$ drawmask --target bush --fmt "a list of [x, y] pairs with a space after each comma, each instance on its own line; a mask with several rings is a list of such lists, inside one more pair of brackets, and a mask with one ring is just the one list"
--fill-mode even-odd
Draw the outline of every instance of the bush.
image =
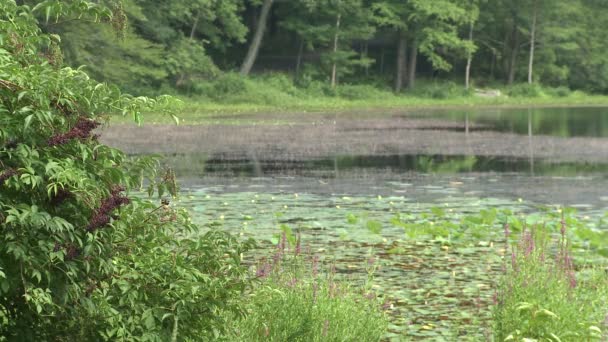
[[[606, 327], [608, 316], [608, 275], [602, 270], [590, 268], [577, 271], [573, 263], [566, 237], [565, 224], [562, 219], [561, 237], [555, 246], [549, 246], [546, 232], [540, 227], [522, 233], [518, 242], [511, 250], [511, 255], [505, 263], [506, 272], [500, 281], [496, 305], [493, 311], [495, 340], [500, 341], [544, 340], [549, 341], [579, 341], [600, 340], [607, 337]], [[555, 257], [551, 253], [552, 249], [557, 251]], [[508, 225], [505, 230], [509, 236]]]
[[444, 83], [433, 83], [429, 85], [420, 85], [418, 89], [414, 90], [415, 94], [420, 96], [425, 97], [436, 99], [444, 99], [456, 97], [467, 96], [471, 94], [462, 85], [458, 85], [450, 81], [448, 81]]
[[270, 73], [266, 73], [261, 77], [255, 80], [262, 83], [268, 87], [274, 88], [287, 94], [293, 96], [299, 95], [299, 91], [294, 84], [293, 80], [288, 74], [277, 72], [272, 72]]
[[233, 341], [379, 341], [387, 330], [387, 317], [381, 310], [378, 300], [373, 294], [363, 289], [359, 291], [336, 281], [331, 271], [325, 278], [318, 274], [319, 262], [317, 257], [306, 257], [302, 255], [287, 256], [284, 249], [286, 241], [284, 238], [271, 261], [266, 262], [259, 266], [257, 274], [262, 280], [249, 297], [247, 316], [236, 322], [234, 336], [229, 339]]
[[343, 85], [339, 85], [337, 88], [337, 93], [340, 97], [345, 98], [351, 100], [357, 100], [374, 99], [386, 97], [391, 94], [388, 92], [384, 92], [377, 88], [371, 85], [354, 85], [347, 84]]
[[[150, 195], [176, 194], [177, 189], [172, 171], [158, 173], [156, 161], [150, 158], [128, 159], [122, 152], [99, 143], [94, 132], [103, 116], [117, 111], [139, 118], [139, 111], [169, 104], [166, 97], [154, 99], [124, 95], [117, 88], [92, 81], [83, 71], [63, 67], [56, 46], [58, 37], [41, 34], [34, 16], [27, 7], [18, 6], [12, 1], [1, 1], [0, 6], [0, 162], [0, 340], [47, 341], [67, 341], [140, 340], [144, 341], [208, 339], [225, 329], [222, 312], [240, 312], [240, 295], [247, 283], [246, 270], [240, 263], [240, 256], [251, 244], [242, 244], [226, 233], [210, 232], [201, 236], [185, 211], [172, 207], [168, 200], [154, 201], [143, 200], [131, 194], [145, 181]], [[91, 5], [84, 14], [76, 0], [51, 9], [98, 17], [108, 15], [105, 9]]]
[[568, 87], [564, 86], [559, 86], [561, 87], [550, 88], [545, 91], [547, 91], [549, 95], [556, 97], [566, 97], [571, 96], [572, 92]]
[[248, 89], [246, 81], [244, 77], [237, 73], [229, 72], [230, 73], [225, 73], [213, 81], [212, 92], [209, 94], [205, 94], [216, 99], [221, 99], [227, 96], [231, 96], [238, 95], [245, 93]]
[[539, 97], [543, 95], [542, 89], [539, 85], [535, 84], [522, 83], [520, 84], [514, 85], [507, 89], [507, 95], [513, 97], [524, 97], [528, 98]]

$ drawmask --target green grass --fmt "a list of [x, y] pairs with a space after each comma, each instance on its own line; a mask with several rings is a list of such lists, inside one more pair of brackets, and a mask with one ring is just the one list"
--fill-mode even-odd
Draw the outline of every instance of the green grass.
[[372, 342], [379, 341], [387, 331], [388, 317], [381, 308], [381, 304], [369, 286], [358, 288], [341, 281], [334, 280], [334, 271], [320, 272], [318, 256], [300, 254], [299, 246], [286, 250], [287, 238], [283, 233], [283, 239], [273, 256], [260, 262], [256, 275], [261, 281], [245, 299], [247, 311], [243, 317], [234, 320], [233, 333], [227, 340], [234, 341], [352, 341]]
[[[571, 91], [565, 87], [551, 88], [534, 85], [520, 84], [510, 87], [498, 86], [493, 88], [501, 91], [501, 96], [489, 98], [480, 97], [464, 90], [462, 86], [449, 81], [440, 83], [423, 80], [419, 81], [416, 89], [398, 94], [393, 93], [389, 87], [379, 83], [375, 85], [357, 85], [343, 84], [332, 90], [326, 83], [314, 81], [298, 86], [285, 74], [267, 74], [244, 79], [234, 74], [227, 74], [214, 81], [201, 84], [193, 90], [190, 96], [178, 95], [183, 104], [175, 110], [183, 124], [211, 124], [215, 123], [236, 124], [250, 122], [252, 114], [261, 113], [302, 113], [359, 111], [376, 112], [381, 115], [388, 110], [405, 110], [427, 108], [511, 107], [528, 106], [595, 106], [608, 105], [608, 96], [587, 94], [579, 91]], [[164, 113], [145, 113], [144, 119], [145, 123], [170, 123], [174, 120]], [[131, 118], [115, 117], [112, 122], [131, 122]]]

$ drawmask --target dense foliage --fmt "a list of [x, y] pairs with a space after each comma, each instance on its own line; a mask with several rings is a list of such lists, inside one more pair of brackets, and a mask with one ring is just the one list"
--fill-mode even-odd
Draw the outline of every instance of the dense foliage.
[[118, 112], [138, 118], [140, 109], [166, 105], [168, 98], [136, 98], [123, 94], [115, 87], [93, 81], [81, 70], [62, 66], [59, 35], [41, 34], [36, 16], [54, 20], [72, 16], [85, 19], [116, 18], [104, 7], [84, 1], [61, 2], [47, 1], [34, 8], [19, 6], [13, 1], [1, 1], [0, 6], [0, 340], [47, 341], [124, 340], [158, 341], [177, 340], [196, 340], [221, 333], [225, 326], [220, 313], [226, 310], [238, 315], [240, 294], [247, 283], [246, 270], [240, 263], [241, 254], [250, 245], [240, 243], [227, 233], [211, 231], [203, 235], [191, 233], [196, 229], [185, 211], [174, 208], [167, 198], [157, 203], [132, 196], [145, 179], [150, 194], [175, 194], [177, 190], [171, 170], [159, 172], [153, 159], [128, 159], [122, 152], [99, 143], [94, 131], [108, 114]]
[[[289, 71], [298, 80], [303, 77], [330, 83], [362, 83], [413, 89], [417, 77], [451, 80], [462, 85], [464, 79], [473, 86], [493, 86], [499, 83], [527, 82], [604, 93], [608, 90], [608, 48], [601, 31], [608, 21], [608, 15], [601, 0], [503, 0], [491, 1], [469, 0], [371, 0], [294, 0], [290, 1], [230, 0], [164, 1], [104, 0], [112, 10], [129, 20], [119, 40], [111, 30], [82, 21], [62, 20], [40, 14], [42, 27], [45, 32], [61, 34], [64, 38], [61, 43], [70, 65], [85, 65], [94, 78], [117, 83], [139, 92], [157, 92], [175, 87], [192, 91], [192, 86], [214, 79], [223, 71], [231, 71], [239, 68], [250, 45], [255, 45], [255, 70]], [[259, 15], [263, 4], [270, 7], [268, 16]], [[262, 39], [255, 40], [257, 31], [263, 27]], [[40, 1], [24, 0], [33, 5]], [[58, 2], [47, 0], [42, 3], [53, 4]], [[120, 26], [124, 20], [116, 20]]]
[[[566, 220], [562, 218], [559, 238], [554, 245], [546, 227], [541, 225], [536, 225], [522, 232], [510, 249], [507, 244], [504, 269], [505, 273], [500, 282], [493, 313], [495, 339], [501, 341], [595, 341], [604, 340], [608, 335], [606, 331], [608, 323], [608, 276], [605, 271], [591, 265], [575, 264], [566, 230]], [[508, 224], [505, 228], [506, 239], [510, 242], [510, 230]]]
[[[287, 227], [288, 234], [284, 233], [273, 255], [263, 260], [258, 264], [256, 274], [261, 281], [248, 298], [247, 308], [248, 314], [243, 318], [234, 322], [234, 334], [228, 338], [233, 341], [378, 341], [382, 339], [387, 330], [388, 318], [382, 311], [379, 300], [371, 289], [371, 284], [362, 288], [349, 287], [337, 280], [335, 266], [331, 266], [328, 271], [324, 270], [319, 257], [303, 250], [299, 237], [295, 237]], [[367, 266], [371, 277], [373, 272], [375, 260], [371, 256]], [[387, 301], [385, 307], [391, 306]]]

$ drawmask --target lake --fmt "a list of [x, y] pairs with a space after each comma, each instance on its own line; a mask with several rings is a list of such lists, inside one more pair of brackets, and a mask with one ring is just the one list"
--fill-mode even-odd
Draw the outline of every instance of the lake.
[[[594, 228], [605, 229], [603, 218], [608, 208], [608, 108], [548, 108], [427, 110], [337, 113], [254, 114], [250, 116], [218, 116], [215, 124], [201, 126], [111, 126], [103, 131], [103, 141], [133, 154], [162, 154], [164, 166], [174, 169], [182, 185], [180, 203], [190, 209], [196, 222], [205, 228], [218, 227], [261, 240], [260, 256], [272, 249], [282, 231], [301, 234], [304, 243], [328, 265], [334, 263], [339, 275], [361, 282], [367, 277], [367, 260], [372, 256], [378, 260], [375, 272], [376, 290], [392, 302], [392, 322], [388, 339], [401, 340], [405, 334], [414, 339], [452, 340], [456, 338], [478, 340], [486, 334], [494, 283], [505, 252], [502, 226], [509, 215], [527, 214], [531, 224], [540, 219], [539, 212], [557, 213], [562, 205], [577, 208], [579, 218]], [[468, 220], [482, 220], [483, 231], [468, 231]]]

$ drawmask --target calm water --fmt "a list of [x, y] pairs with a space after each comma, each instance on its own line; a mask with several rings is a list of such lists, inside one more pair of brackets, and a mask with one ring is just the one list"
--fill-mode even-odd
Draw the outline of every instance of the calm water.
[[584, 108], [538, 108], [516, 109], [495, 109], [461, 110], [431, 111], [423, 113], [416, 113], [408, 116], [413, 117], [430, 117], [451, 119], [459, 121], [465, 121], [469, 119], [471, 123], [482, 125], [482, 129], [503, 132], [510, 132], [525, 135], [529, 133], [529, 127], [532, 134], [537, 135], [547, 135], [565, 137], [608, 137], [608, 108], [600, 107], [588, 107]]
[[[425, 339], [435, 341], [482, 340], [490, 314], [487, 309], [493, 294], [493, 282], [500, 270], [501, 221], [497, 221], [468, 238], [457, 240], [451, 233], [441, 239], [418, 237], [406, 228], [409, 223], [440, 224], [441, 219], [428, 213], [447, 213], [449, 220], [466, 220], [467, 215], [487, 211], [508, 209], [516, 213], [528, 213], [532, 224], [541, 217], [533, 213], [543, 210], [555, 211], [561, 205], [575, 207], [590, 226], [608, 230], [601, 219], [608, 210], [608, 160], [604, 161], [604, 148], [608, 142], [608, 108], [570, 108], [559, 109], [476, 110], [472, 111], [428, 111], [416, 113], [393, 113], [385, 116], [382, 122], [372, 121], [375, 114], [311, 114], [305, 117], [284, 116], [279, 119], [311, 131], [315, 141], [306, 141], [306, 145], [282, 149], [292, 138], [263, 133], [269, 127], [259, 126], [262, 138], [251, 139], [251, 144], [236, 144], [234, 136], [220, 134], [212, 147], [203, 152], [182, 152], [178, 139], [165, 156], [165, 163], [177, 172], [183, 188], [181, 203], [190, 209], [196, 222], [205, 227], [219, 227], [260, 240], [263, 247], [257, 257], [272, 249], [281, 230], [299, 231], [305, 244], [326, 263], [334, 263], [339, 273], [356, 281], [366, 278], [365, 260], [372, 254], [379, 259], [375, 282], [377, 291], [393, 302], [389, 340]], [[426, 140], [422, 147], [431, 153], [399, 153], [404, 148], [386, 143], [388, 147], [376, 148], [374, 138], [396, 133], [391, 120], [401, 125], [397, 136], [435, 134], [440, 140]], [[317, 126], [325, 127], [324, 135], [343, 130], [350, 144], [363, 146], [345, 155], [341, 146], [316, 146], [327, 143], [323, 135], [314, 135]], [[470, 153], [456, 154], [440, 141], [445, 131], [455, 143], [478, 137], [474, 144], [483, 145]], [[561, 160], [562, 151], [571, 147], [570, 159]], [[422, 120], [413, 128], [406, 126], [409, 119]], [[368, 130], [368, 123], [376, 131], [371, 135], [360, 135]], [[500, 155], [485, 154], [484, 146]], [[318, 148], [324, 153], [308, 153]], [[578, 150], [584, 158], [577, 159]], [[313, 120], [312, 126], [303, 122]], [[333, 125], [330, 131], [324, 125]]]
[[[439, 147], [434, 154], [343, 154], [317, 156], [309, 159], [290, 156], [290, 150], [262, 153], [285, 141], [268, 141], [261, 147], [241, 147], [244, 151], [233, 151], [228, 155], [224, 153], [180, 153], [179, 142], [174, 147], [175, 153], [165, 154], [167, 164], [175, 169], [185, 189], [213, 188], [231, 192], [251, 191], [251, 186], [260, 191], [277, 192], [286, 191], [316, 194], [389, 195], [395, 191], [392, 187], [393, 182], [413, 184], [408, 194], [424, 202], [436, 200], [424, 189], [429, 185], [440, 187], [446, 194], [455, 191], [464, 196], [470, 195], [502, 198], [512, 200], [522, 199], [538, 204], [557, 204], [601, 211], [608, 206], [608, 161], [601, 158], [590, 161], [555, 161], [551, 155], [547, 158], [538, 157], [525, 151], [516, 156], [468, 155], [444, 155]], [[446, 110], [391, 114], [390, 117], [401, 120], [429, 118], [439, 121], [430, 121], [433, 125], [416, 127], [417, 131], [424, 130], [443, 131], [465, 135], [477, 132], [500, 132], [521, 135], [522, 140], [540, 136], [559, 137], [564, 141], [571, 139], [577, 143], [591, 141], [597, 146], [605, 146], [608, 141], [608, 108], [481, 109], [472, 111], [456, 111]], [[306, 114], [319, 121], [344, 117], [360, 122], [363, 128], [371, 113], [353, 114]], [[280, 120], [305, 120], [286, 116]], [[219, 138], [218, 147], [226, 143]], [[501, 145], [500, 134], [495, 144]], [[277, 116], [269, 115], [267, 121]], [[447, 123], [438, 126], [437, 122]]]

